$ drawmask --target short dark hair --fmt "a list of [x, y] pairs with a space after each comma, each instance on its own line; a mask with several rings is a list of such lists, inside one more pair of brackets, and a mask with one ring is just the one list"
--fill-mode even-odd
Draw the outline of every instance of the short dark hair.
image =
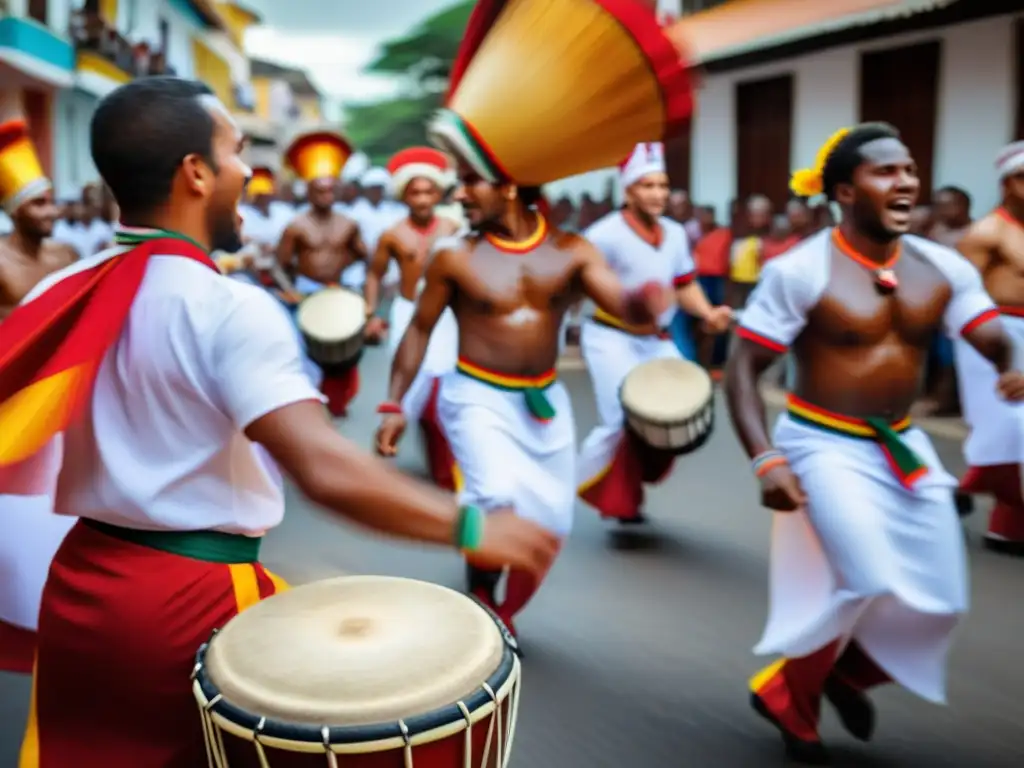
[[543, 197], [541, 186], [522, 186], [518, 188], [518, 195], [521, 202], [528, 207], [535, 205], [540, 202]]
[[936, 191], [936, 195], [946, 193], [959, 198], [962, 204], [969, 209], [972, 204], [972, 199], [969, 193], [965, 190], [959, 187], [951, 185], [947, 185]]
[[190, 154], [199, 155], [214, 168], [212, 143], [214, 127], [214, 119], [198, 98], [213, 93], [204, 83], [172, 77], [143, 77], [121, 86], [101, 100], [91, 120], [90, 137], [92, 159], [101, 177], [108, 186], [126, 219], [149, 213], [168, 201], [174, 177], [183, 159]]
[[823, 190], [829, 201], [834, 201], [835, 189], [837, 185], [852, 182], [855, 171], [865, 161], [860, 150], [865, 145], [881, 139], [900, 139], [900, 133], [895, 127], [886, 123], [875, 122], [860, 125], [852, 129], [838, 144], [832, 151], [824, 165], [822, 176]]

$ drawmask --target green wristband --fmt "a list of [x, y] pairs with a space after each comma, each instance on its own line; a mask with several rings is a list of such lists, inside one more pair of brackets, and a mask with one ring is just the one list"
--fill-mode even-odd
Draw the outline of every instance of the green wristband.
[[456, 526], [455, 541], [456, 548], [462, 551], [475, 551], [482, 545], [484, 536], [485, 516], [481, 508], [471, 505], [466, 505], [459, 508], [459, 515]]

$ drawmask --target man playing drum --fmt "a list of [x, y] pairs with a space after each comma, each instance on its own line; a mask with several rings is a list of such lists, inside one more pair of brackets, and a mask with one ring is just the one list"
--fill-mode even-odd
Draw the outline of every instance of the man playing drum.
[[[680, 354], [667, 329], [675, 310], [673, 305], [647, 325], [633, 325], [600, 309], [584, 324], [580, 339], [581, 351], [591, 377], [601, 424], [594, 428], [582, 444], [578, 465], [579, 497], [597, 509], [602, 517], [627, 522], [642, 522], [643, 484], [662, 481], [673, 464], [673, 453], [652, 449], [625, 427], [619, 389], [627, 375], [640, 364], [660, 358], [680, 358]], [[664, 216], [670, 192], [661, 143], [639, 144], [621, 167], [621, 182], [625, 192], [625, 207], [596, 221], [583, 235], [601, 250], [622, 283], [631, 289], [650, 281], [675, 295], [672, 304], [702, 320], [710, 332], [726, 331], [732, 319], [729, 307], [712, 307], [696, 279], [696, 272], [683, 226]]]
[[[282, 235], [277, 251], [279, 265], [295, 277], [294, 286], [301, 295], [308, 295], [329, 286], [339, 286], [345, 269], [356, 261], [365, 261], [366, 253], [357, 224], [353, 220], [334, 210], [335, 188], [341, 171], [353, 150], [341, 135], [326, 131], [319, 131], [298, 136], [291, 144], [285, 155], [287, 163], [306, 184], [309, 208], [293, 218]], [[325, 370], [321, 390], [327, 398], [328, 409], [335, 416], [345, 416], [349, 404], [359, 391], [358, 369], [354, 365], [339, 371]]]
[[[451, 179], [446, 156], [433, 148], [411, 148], [395, 154], [388, 166], [396, 197], [407, 206], [409, 215], [383, 233], [369, 267], [365, 287], [368, 319], [367, 335], [379, 337], [385, 330], [384, 320], [378, 316], [381, 283], [393, 262], [400, 269], [399, 294], [391, 304], [388, 343], [392, 358], [413, 316], [417, 297], [423, 286], [427, 257], [435, 243], [454, 234], [460, 227], [454, 220], [435, 215], [435, 209]], [[407, 420], [420, 423], [426, 447], [427, 461], [434, 481], [441, 487], [454, 491], [451, 453], [437, 420], [436, 403], [436, 383], [439, 377], [454, 368], [457, 354], [458, 334], [452, 312], [446, 308], [432, 333], [424, 360], [402, 403]]]
[[[1024, 555], [1024, 505], [1021, 464], [1024, 459], [1024, 409], [999, 397], [995, 389], [996, 373], [986, 359], [965, 342], [958, 341], [954, 344], [959, 384], [965, 417], [972, 430], [963, 447], [970, 468], [960, 484], [965, 493], [991, 493], [996, 501], [985, 538], [986, 547], [1011, 554]], [[1009, 145], [998, 157], [997, 166], [1003, 193], [1001, 206], [971, 226], [957, 248], [980, 270], [986, 288], [998, 306], [1004, 328], [1012, 339], [1018, 356], [1024, 351], [1024, 141]]]
[[[1001, 373], [993, 384], [1007, 401], [1024, 399], [1024, 376], [1011, 369], [1013, 349], [976, 269], [953, 250], [907, 233], [920, 187], [916, 166], [895, 129], [883, 124], [867, 124], [836, 134], [819, 152], [816, 167], [793, 174], [792, 189], [799, 196], [825, 195], [842, 208], [841, 222], [768, 263], [744, 313], [725, 379], [731, 416], [761, 485], [762, 504], [776, 512], [772, 533], [770, 613], [764, 635], [754, 652], [784, 656], [751, 680], [751, 701], [756, 711], [780, 729], [790, 755], [810, 764], [826, 764], [829, 756], [818, 735], [820, 699], [825, 694], [852, 735], [863, 740], [871, 738], [875, 715], [866, 691], [891, 680], [933, 703], [945, 700], [945, 663], [953, 632], [968, 604], [965, 547], [953, 497], [956, 480], [944, 470], [925, 432], [912, 426], [907, 414], [917, 396], [931, 339], [942, 325], [951, 336], [962, 336]], [[788, 348], [795, 362], [796, 382], [787, 408], [769, 438], [757, 379]]]
[[[422, 365], [431, 333], [447, 307], [454, 313], [459, 335], [457, 369], [441, 378], [437, 411], [455, 457], [460, 497], [491, 511], [509, 510], [540, 523], [562, 539], [570, 532], [575, 493], [575, 427], [568, 395], [555, 373], [565, 310], [586, 295], [607, 313], [638, 324], [651, 323], [665, 308], [666, 294], [653, 282], [627, 292], [596, 248], [583, 238], [554, 229], [536, 209], [542, 184], [605, 165], [609, 156], [623, 157], [637, 139], [666, 130], [666, 116], [689, 109], [690, 92], [680, 62], [674, 55], [654, 67], [648, 58], [663, 41], [653, 13], [639, 5], [610, 9], [600, 4], [488, 0], [476, 4], [454, 67], [447, 105], [427, 128], [433, 142], [458, 159], [459, 187], [456, 192], [473, 232], [435, 251], [425, 271], [426, 285], [392, 363], [390, 401], [383, 404], [378, 449], [390, 455], [407, 424], [401, 404]], [[534, 573], [513, 568], [508, 575], [503, 603], [496, 604], [495, 589], [501, 574], [494, 563], [470, 557], [469, 591], [510, 626], [541, 583]], [[596, 92], [624, 80], [661, 97], [648, 109], [610, 109], [604, 101], [580, 105], [579, 74], [594, 71]], [[548, 51], [585, 26], [602, 44], [551, 58]], [[485, 73], [508, 72], [507, 80], [495, 82]], [[587, 120], [586, 115], [600, 113], [601, 120]]]
[[220, 276], [207, 254], [212, 247], [237, 247], [239, 221], [236, 208], [249, 172], [238, 155], [243, 137], [224, 106], [200, 83], [164, 77], [135, 79], [108, 95], [96, 109], [91, 128], [93, 160], [122, 210], [119, 246], [67, 269], [39, 285], [36, 296], [6, 318], [0, 364], [0, 466], [27, 476], [59, 432], [66, 446], [54, 507], [60, 514], [81, 517], [55, 555], [41, 603], [33, 708], [22, 752], [21, 768], [60, 768], [85, 762], [106, 768], [193, 768], [206, 763], [203, 735], [189, 679], [198, 647], [239, 611], [282, 588], [282, 582], [257, 563], [262, 534], [279, 523], [285, 510], [278, 466], [317, 504], [391, 535], [456, 547], [541, 575], [557, 552], [557, 538], [511, 513], [487, 516], [401, 474], [342, 438], [327, 417], [318, 394], [303, 373], [293, 329], [273, 298], [262, 289]]

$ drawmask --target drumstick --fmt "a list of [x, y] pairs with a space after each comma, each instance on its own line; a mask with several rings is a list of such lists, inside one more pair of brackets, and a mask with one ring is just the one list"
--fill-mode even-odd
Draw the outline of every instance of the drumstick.
[[[708, 10], [680, 19], [665, 29], [666, 36], [671, 40], [684, 59], [699, 64], [711, 56], [743, 47], [758, 39], [775, 36], [835, 19], [837, 15], [832, 3], [806, 0], [733, 0]], [[844, 0], [842, 17], [897, 6], [901, 0]]]

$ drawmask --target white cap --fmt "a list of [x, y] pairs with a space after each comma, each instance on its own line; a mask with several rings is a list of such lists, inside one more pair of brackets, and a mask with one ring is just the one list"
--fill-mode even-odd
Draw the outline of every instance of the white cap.
[[358, 182], [360, 178], [370, 166], [370, 161], [366, 154], [361, 152], [355, 152], [348, 160], [342, 170], [340, 177], [343, 182]]
[[996, 165], [997, 171], [1001, 180], [1024, 169], [1024, 140], [1010, 144], [1001, 151], [996, 160]]
[[363, 188], [372, 187], [384, 187], [386, 190], [390, 185], [391, 177], [385, 168], [378, 167], [372, 167], [364, 172], [358, 181]]
[[620, 166], [620, 179], [623, 188], [627, 188], [649, 174], [666, 172], [664, 145], [659, 142], [638, 144], [632, 153]]

